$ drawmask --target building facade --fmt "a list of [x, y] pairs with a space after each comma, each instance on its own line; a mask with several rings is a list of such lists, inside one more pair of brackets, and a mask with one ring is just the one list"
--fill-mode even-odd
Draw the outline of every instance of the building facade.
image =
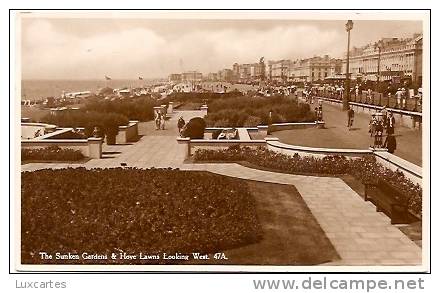
[[180, 74], [170, 74], [169, 77], [169, 82], [174, 83], [180, 83], [182, 80], [182, 75]]
[[299, 59], [291, 62], [289, 70], [289, 80], [295, 82], [307, 82], [322, 81], [329, 77], [335, 76], [341, 73], [342, 69], [342, 59], [330, 58], [327, 54], [322, 57], [318, 56], [306, 59]]
[[283, 82], [288, 80], [290, 72], [291, 61], [287, 60], [283, 59], [285, 60], [272, 61], [268, 61], [268, 68], [269, 78], [274, 81]]
[[[364, 80], [368, 80], [377, 81], [378, 75], [380, 81], [384, 81], [405, 78], [410, 78], [415, 83], [421, 85], [422, 79], [423, 35], [415, 35], [411, 38], [404, 39], [392, 38], [383, 38], [378, 42], [369, 44], [360, 48], [353, 48], [349, 53], [350, 58], [349, 67], [349, 72], [352, 79], [356, 78], [360, 78]], [[343, 61], [343, 73], [346, 74], [346, 57]]]
[[181, 74], [182, 78], [181, 77], [182, 82], [201, 82], [203, 78], [203, 77], [202, 73], [195, 71], [188, 71]]
[[234, 77], [234, 73], [233, 70], [229, 69], [223, 69], [218, 72], [218, 80], [223, 81], [229, 82], [233, 81]]

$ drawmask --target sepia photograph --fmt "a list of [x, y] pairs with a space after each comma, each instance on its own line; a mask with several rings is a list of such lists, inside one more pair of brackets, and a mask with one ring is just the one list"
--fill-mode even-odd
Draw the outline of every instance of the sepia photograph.
[[14, 27], [10, 34], [15, 58], [10, 60], [15, 84], [10, 93], [15, 114], [15, 192], [11, 200], [14, 251], [13, 266], [17, 272], [145, 271], [196, 272], [427, 272], [430, 265], [430, 10], [342, 10], [92, 10], [17, 10], [11, 17]]

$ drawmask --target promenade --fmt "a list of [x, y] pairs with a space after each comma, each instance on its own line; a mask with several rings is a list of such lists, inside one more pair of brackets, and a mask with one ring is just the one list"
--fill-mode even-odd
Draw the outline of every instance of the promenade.
[[[347, 113], [338, 105], [323, 103], [323, 116], [325, 123], [325, 129], [304, 129], [286, 130], [274, 132], [273, 135], [279, 138], [281, 142], [293, 145], [307, 146], [312, 147], [335, 148], [360, 149], [367, 149], [372, 144], [373, 140], [368, 131], [369, 127], [370, 116], [365, 113], [356, 113], [353, 128], [350, 132], [347, 127]], [[422, 131], [417, 130], [404, 127], [395, 127], [395, 133], [397, 144], [397, 148], [394, 154], [406, 160], [419, 166], [422, 166]], [[311, 108], [317, 107], [317, 103], [311, 104]]]
[[277, 173], [253, 169], [233, 163], [202, 164], [184, 163], [184, 155], [179, 148], [176, 140], [177, 132], [177, 118], [182, 115], [187, 122], [192, 117], [203, 115], [200, 111], [184, 111], [177, 112], [167, 121], [166, 130], [155, 130], [152, 122], [141, 123], [139, 131], [142, 136], [140, 140], [132, 144], [109, 146], [104, 146], [104, 158], [90, 160], [84, 164], [33, 163], [22, 165], [22, 171], [30, 171], [48, 168], [84, 167], [89, 168], [103, 168], [120, 167], [122, 162], [129, 167], [145, 168], [156, 167], [164, 167], [179, 168], [185, 170], [202, 170], [233, 177], [264, 182], [294, 185], [300, 193], [310, 210], [341, 257], [340, 261], [329, 263], [324, 265], [421, 265], [422, 250], [395, 226], [391, 225], [389, 219], [384, 214], [376, 212], [374, 205], [369, 202], [365, 202], [361, 197], [339, 178], [307, 176]]

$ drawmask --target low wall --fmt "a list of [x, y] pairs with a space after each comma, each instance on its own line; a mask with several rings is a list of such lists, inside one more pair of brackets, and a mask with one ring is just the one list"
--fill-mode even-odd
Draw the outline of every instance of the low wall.
[[400, 171], [404, 173], [406, 177], [408, 177], [412, 182], [417, 183], [422, 186], [423, 173], [422, 168], [395, 155], [384, 151], [379, 151], [374, 153], [378, 162], [384, 166], [394, 171]]
[[[403, 110], [392, 108], [386, 108], [387, 111], [392, 112], [394, 117], [396, 121], [396, 125], [415, 129], [420, 130], [422, 129], [422, 113], [418, 112]], [[380, 106], [366, 104], [355, 102], [350, 102], [352, 109], [357, 113], [365, 113], [370, 115], [378, 110], [384, 109]], [[318, 98], [325, 102], [332, 104], [338, 105], [342, 108], [342, 100], [320, 97]]]
[[90, 138], [86, 139], [67, 139], [69, 140], [61, 139], [54, 139], [32, 140], [21, 140], [21, 148], [43, 148], [51, 146], [57, 146], [61, 148], [66, 148], [75, 150], [79, 150], [85, 157], [94, 158], [101, 158], [102, 154], [102, 144], [103, 142], [101, 138]]
[[137, 140], [138, 134], [138, 122], [140, 121], [129, 121], [129, 124], [126, 126], [119, 126], [119, 131], [116, 137], [116, 143], [118, 144], [122, 144]]
[[273, 137], [269, 137], [262, 140], [206, 140], [200, 139], [192, 140], [188, 138], [177, 138], [177, 142], [181, 147], [181, 151], [185, 153], [185, 158], [189, 158], [197, 149], [226, 149], [231, 146], [235, 145], [256, 147], [261, 146], [266, 146], [269, 150], [291, 156], [297, 154], [301, 156], [312, 156], [318, 158], [322, 158], [331, 155], [342, 155], [348, 158], [359, 158], [366, 155], [374, 155], [379, 163], [385, 167], [395, 171], [399, 170], [409, 179], [414, 183], [421, 185], [423, 179], [422, 168], [390, 153], [383, 149], [369, 149], [365, 150], [357, 149], [337, 149], [297, 146], [281, 143], [278, 138]]
[[309, 122], [289, 123], [274, 123], [270, 125], [270, 132], [272, 132], [284, 130], [301, 129], [310, 128], [324, 128], [326, 122], [322, 121], [316, 121], [314, 122]]

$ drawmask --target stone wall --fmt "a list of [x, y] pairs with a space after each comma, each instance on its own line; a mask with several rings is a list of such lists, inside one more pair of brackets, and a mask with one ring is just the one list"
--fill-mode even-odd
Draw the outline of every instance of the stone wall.
[[87, 139], [54, 139], [32, 140], [21, 140], [21, 148], [43, 148], [51, 146], [57, 146], [61, 148], [71, 149], [76, 150], [80, 150], [82, 154], [86, 157], [93, 158], [102, 158], [102, 144], [103, 142], [101, 138], [89, 138]]
[[124, 144], [129, 142], [136, 141], [138, 137], [138, 125], [139, 121], [129, 121], [129, 124], [126, 126], [119, 126], [119, 131], [116, 137], [116, 143], [119, 144]]

